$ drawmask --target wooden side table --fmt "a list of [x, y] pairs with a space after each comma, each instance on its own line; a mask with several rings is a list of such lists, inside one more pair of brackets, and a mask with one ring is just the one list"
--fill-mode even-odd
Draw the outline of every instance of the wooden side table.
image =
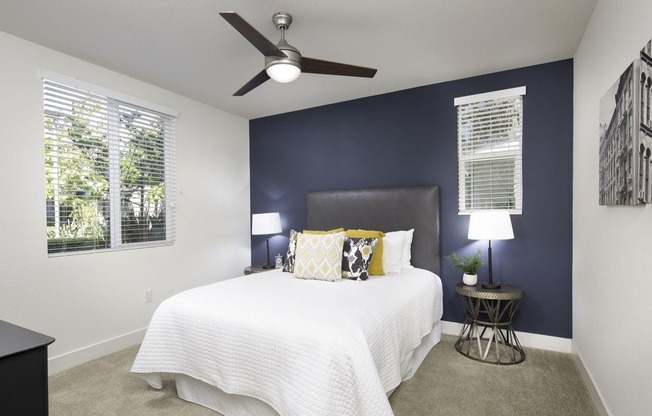
[[[466, 318], [455, 347], [459, 353], [469, 358], [487, 363], [503, 365], [517, 364], [525, 360], [525, 353], [512, 327], [512, 319], [524, 294], [523, 288], [503, 284], [500, 289], [484, 289], [480, 284], [469, 286], [459, 283], [456, 287], [456, 292], [464, 309]], [[490, 335], [486, 336], [489, 331]]]
[[275, 270], [277, 270], [275, 268], [267, 269], [263, 268], [262, 265], [253, 265], [251, 266], [246, 266], [244, 270], [244, 274], [247, 275]]

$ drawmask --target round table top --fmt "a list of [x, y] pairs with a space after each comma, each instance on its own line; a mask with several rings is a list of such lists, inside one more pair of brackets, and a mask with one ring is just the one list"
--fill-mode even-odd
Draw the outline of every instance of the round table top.
[[521, 299], [524, 295], [524, 290], [521, 288], [513, 285], [501, 284], [500, 289], [486, 289], [482, 287], [481, 282], [473, 286], [466, 285], [462, 283], [458, 283], [456, 286], [456, 292], [461, 295], [474, 298], [497, 300], [510, 300]]
[[277, 268], [264, 268], [263, 265], [252, 265], [245, 267], [244, 271], [245, 275], [253, 274], [263, 272], [272, 271], [270, 270], [274, 270]]

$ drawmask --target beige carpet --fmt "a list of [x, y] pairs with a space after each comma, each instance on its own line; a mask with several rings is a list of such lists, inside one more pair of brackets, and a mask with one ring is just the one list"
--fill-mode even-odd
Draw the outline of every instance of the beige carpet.
[[[469, 415], [491, 416], [499, 415], [536, 416], [597, 416], [571, 355], [526, 348], [527, 358], [525, 362], [512, 366], [497, 366], [479, 363], [461, 356], [453, 348], [455, 337], [444, 336], [442, 342], [435, 346], [413, 378], [403, 383], [389, 399], [396, 416], [446, 416]], [[140, 377], [128, 373], [138, 347], [132, 347], [62, 372], [50, 377], [50, 416], [96, 416], [103, 415], [136, 416], [216, 416], [216, 413], [200, 406], [183, 401], [176, 396], [173, 382], [168, 377], [161, 391], [151, 389]]]

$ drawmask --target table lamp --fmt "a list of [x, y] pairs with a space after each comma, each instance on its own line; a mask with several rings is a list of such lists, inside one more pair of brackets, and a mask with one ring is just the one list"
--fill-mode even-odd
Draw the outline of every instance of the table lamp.
[[491, 240], [506, 240], [514, 238], [510, 215], [507, 211], [493, 210], [484, 211], [472, 212], [470, 218], [469, 225], [468, 238], [474, 240], [488, 240], [488, 267], [489, 279], [488, 283], [483, 283], [482, 287], [486, 289], [500, 289], [500, 283], [493, 284], [492, 267], [492, 251]]
[[[252, 214], [252, 235], [268, 235], [281, 233], [282, 230], [279, 212], [272, 212], [270, 213]], [[267, 263], [262, 266], [265, 269], [272, 269], [276, 266], [270, 263], [269, 245], [269, 238], [266, 239], [267, 259]]]

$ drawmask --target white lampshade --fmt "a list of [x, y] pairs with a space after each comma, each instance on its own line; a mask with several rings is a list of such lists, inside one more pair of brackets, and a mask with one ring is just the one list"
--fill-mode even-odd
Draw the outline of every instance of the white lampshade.
[[266, 71], [270, 78], [277, 82], [282, 83], [288, 83], [293, 81], [297, 79], [301, 73], [300, 68], [295, 65], [286, 63], [278, 63], [270, 66], [266, 69]]
[[514, 238], [510, 215], [507, 211], [491, 210], [485, 211], [472, 212], [470, 216], [468, 239], [477, 240], [506, 240]]
[[277, 234], [282, 232], [280, 217], [279, 212], [274, 212], [270, 213], [252, 214], [252, 235], [260, 235]]

